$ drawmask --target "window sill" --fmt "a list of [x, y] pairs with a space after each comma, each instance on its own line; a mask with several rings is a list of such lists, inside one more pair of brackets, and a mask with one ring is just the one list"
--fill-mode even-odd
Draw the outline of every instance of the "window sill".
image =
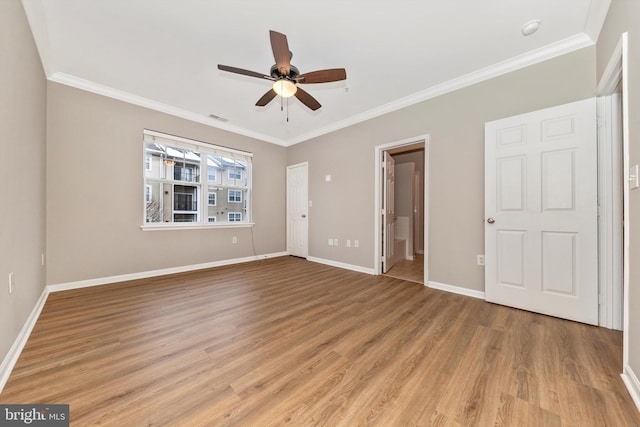
[[139, 227], [144, 231], [154, 231], [177, 230], [217, 229], [228, 228], [248, 228], [253, 227], [256, 223], [240, 223], [236, 224], [232, 223], [203, 224], [170, 224], [146, 224]]

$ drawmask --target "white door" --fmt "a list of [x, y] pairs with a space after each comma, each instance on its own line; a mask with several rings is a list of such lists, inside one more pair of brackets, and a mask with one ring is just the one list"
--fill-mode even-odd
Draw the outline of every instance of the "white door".
[[597, 173], [596, 107], [595, 98], [490, 122], [485, 124], [485, 296], [488, 301], [591, 324], [598, 324]]
[[287, 250], [290, 255], [306, 258], [308, 254], [308, 163], [303, 163], [287, 167]]
[[384, 273], [388, 272], [392, 267], [395, 261], [395, 170], [395, 161], [389, 153], [385, 151], [384, 154], [383, 165], [385, 181], [384, 186], [383, 207], [382, 211], [384, 228], [383, 238], [382, 271]]

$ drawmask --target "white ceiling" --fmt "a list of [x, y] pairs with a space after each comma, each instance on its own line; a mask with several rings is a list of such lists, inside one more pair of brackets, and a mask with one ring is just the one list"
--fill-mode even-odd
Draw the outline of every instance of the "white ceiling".
[[[596, 40], [611, 0], [329, 0], [321, 1], [301, 0], [291, 3], [277, 3], [260, 0], [22, 0], [48, 77], [52, 80], [100, 93], [278, 144], [291, 145], [443, 93], [518, 68], [592, 44]], [[292, 63], [303, 73], [320, 69], [343, 67], [347, 69], [347, 81], [302, 86], [323, 105], [316, 113], [309, 110], [293, 97], [289, 102], [288, 123], [277, 98], [266, 107], [255, 107], [255, 103], [270, 87], [269, 81], [218, 71], [218, 63], [268, 74], [273, 61], [268, 30], [286, 33], [293, 56]], [[521, 35], [521, 26], [534, 18], [543, 21], [538, 32], [528, 37]], [[209, 118], [210, 113], [225, 118], [226, 122]]]

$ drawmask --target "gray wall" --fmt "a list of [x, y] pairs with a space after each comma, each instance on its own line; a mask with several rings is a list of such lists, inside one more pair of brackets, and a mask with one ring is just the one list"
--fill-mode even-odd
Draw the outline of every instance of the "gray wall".
[[[479, 291], [484, 291], [484, 268], [476, 265], [476, 254], [484, 254], [484, 172], [483, 167], [485, 122], [595, 96], [595, 47], [591, 46], [415, 105], [290, 147], [288, 151], [288, 164], [309, 161], [309, 196], [313, 203], [309, 217], [309, 256], [374, 268], [374, 146], [430, 133], [429, 196], [429, 239], [427, 251], [430, 269], [429, 280]], [[360, 240], [360, 248], [329, 247], [326, 240], [330, 237]], [[334, 175], [331, 182], [324, 182], [325, 173]], [[343, 211], [336, 213], [333, 206], [341, 206]]]
[[[0, 361], [9, 350], [43, 290], [45, 281], [44, 269], [41, 265], [41, 255], [45, 249], [45, 138], [46, 120], [45, 112], [46, 92], [46, 82], [42, 66], [20, 0], [1, 0], [0, 6], [0, 147], [2, 163], [0, 172]], [[8, 276], [12, 271], [15, 276], [15, 291], [9, 296], [8, 289]]]
[[[630, 165], [640, 164], [640, 3], [636, 0], [613, 0], [597, 45], [597, 69], [599, 78], [604, 70], [620, 37], [623, 32], [629, 32], [629, 44], [628, 48], [629, 60], [628, 86], [629, 90], [629, 155]], [[640, 189], [630, 191], [629, 196], [630, 212], [628, 220], [630, 236], [629, 258], [630, 282], [628, 298], [630, 307], [628, 332], [629, 336], [629, 363], [636, 376], [640, 375], [640, 313], [637, 309], [640, 305], [640, 238]]]
[[[250, 256], [257, 254], [267, 254], [285, 251], [285, 189], [286, 149], [281, 147], [66, 86], [49, 82], [47, 92], [47, 249], [49, 256], [47, 268], [47, 284], [56, 284], [121, 275]], [[142, 231], [143, 209], [142, 133], [144, 128], [247, 151], [253, 152], [253, 219], [256, 224], [254, 228]], [[233, 235], [238, 237], [238, 244], [231, 244]]]

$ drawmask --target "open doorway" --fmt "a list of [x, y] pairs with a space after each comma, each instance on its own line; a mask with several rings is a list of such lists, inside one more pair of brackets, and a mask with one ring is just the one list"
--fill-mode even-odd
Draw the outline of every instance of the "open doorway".
[[428, 135], [417, 138], [376, 147], [377, 168], [376, 177], [376, 273], [426, 285], [427, 269], [427, 209]]

